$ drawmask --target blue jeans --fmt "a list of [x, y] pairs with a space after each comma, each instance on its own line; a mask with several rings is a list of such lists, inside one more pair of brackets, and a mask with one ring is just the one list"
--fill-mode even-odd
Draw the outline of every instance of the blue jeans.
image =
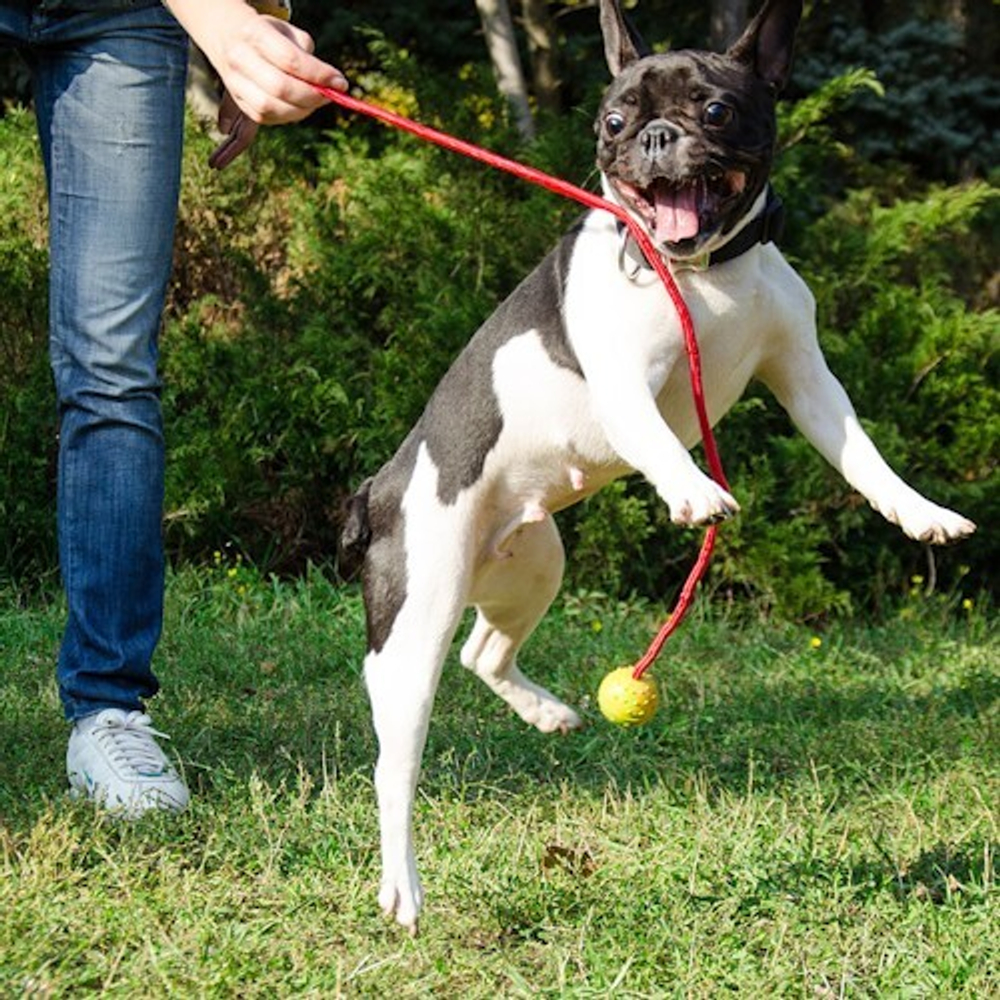
[[164, 567], [162, 528], [164, 446], [157, 371], [158, 336], [170, 268], [179, 191], [187, 37], [158, 0], [22, 0], [0, 4], [0, 44], [19, 48], [32, 70], [38, 129], [46, 172], [50, 213], [50, 355], [59, 409], [58, 526], [61, 568], [69, 612], [57, 670], [61, 700], [68, 720], [109, 708], [139, 709], [159, 688], [150, 663], [162, 626]]

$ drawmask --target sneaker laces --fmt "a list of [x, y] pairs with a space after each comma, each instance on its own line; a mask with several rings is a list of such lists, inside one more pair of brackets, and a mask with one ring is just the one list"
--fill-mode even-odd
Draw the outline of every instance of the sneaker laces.
[[156, 739], [170, 739], [167, 735], [153, 728], [151, 718], [142, 712], [132, 711], [120, 722], [116, 719], [109, 719], [94, 726], [93, 735], [112, 764], [122, 773], [137, 777], [156, 777], [171, 773], [172, 769], [162, 750], [156, 743]]

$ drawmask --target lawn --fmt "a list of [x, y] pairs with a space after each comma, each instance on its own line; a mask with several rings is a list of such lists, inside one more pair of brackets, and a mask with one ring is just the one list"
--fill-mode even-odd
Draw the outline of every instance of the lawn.
[[314, 578], [297, 584], [269, 584], [236, 562], [171, 579], [167, 628], [156, 666], [166, 689], [152, 706], [156, 723], [168, 732], [196, 798], [188, 814], [115, 823], [63, 794], [65, 737], [51, 675], [62, 615], [57, 601], [23, 604], [0, 595], [0, 995], [496, 997], [1000, 997], [996, 868], [999, 788], [997, 625], [981, 608], [942, 610], [920, 598], [882, 625], [836, 622], [824, 630], [739, 620], [717, 609], [698, 607], [656, 665], [664, 705], [649, 727], [617, 730], [598, 715], [593, 697], [603, 673], [640, 655], [662, 610], [590, 597], [569, 597], [549, 615], [523, 657], [527, 671], [582, 709], [590, 725], [572, 737], [547, 737], [529, 730], [453, 660], [447, 665], [432, 724], [417, 812], [417, 845], [427, 898], [420, 936], [413, 941], [377, 912], [378, 840], [371, 776], [375, 749], [359, 670], [363, 621], [357, 595]]

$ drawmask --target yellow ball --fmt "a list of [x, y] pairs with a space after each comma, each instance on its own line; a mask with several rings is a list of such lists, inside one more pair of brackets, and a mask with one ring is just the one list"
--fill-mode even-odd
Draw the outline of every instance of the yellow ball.
[[637, 680], [633, 676], [633, 667], [621, 667], [607, 674], [601, 682], [598, 692], [598, 704], [604, 716], [612, 723], [623, 726], [635, 726], [647, 723], [654, 715], [658, 706], [658, 690], [655, 680], [647, 673]]

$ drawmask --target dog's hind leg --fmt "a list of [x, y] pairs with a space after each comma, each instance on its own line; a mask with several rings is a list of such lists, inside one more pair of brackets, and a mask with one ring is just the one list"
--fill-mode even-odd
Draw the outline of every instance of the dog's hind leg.
[[382, 875], [378, 901], [383, 911], [415, 934], [423, 896], [416, 865], [412, 831], [414, 801], [431, 712], [443, 662], [463, 608], [443, 594], [440, 601], [420, 601], [419, 608], [412, 604], [404, 606], [383, 649], [370, 651], [365, 662], [365, 677], [379, 749], [375, 775], [381, 835]]
[[523, 719], [543, 732], [566, 731], [580, 727], [581, 721], [576, 713], [544, 688], [531, 682], [520, 671], [516, 662], [517, 651], [535, 628], [554, 598], [561, 583], [564, 565], [564, 553], [558, 531], [551, 517], [547, 515], [542, 519], [523, 524], [503, 542], [503, 556], [490, 559], [476, 574], [471, 597], [477, 612], [476, 621], [461, 651], [461, 663], [473, 671]]

